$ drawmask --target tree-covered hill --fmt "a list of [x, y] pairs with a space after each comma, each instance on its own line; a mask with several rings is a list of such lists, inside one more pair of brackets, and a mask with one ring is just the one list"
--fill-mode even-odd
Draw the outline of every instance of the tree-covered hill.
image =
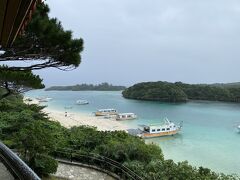
[[122, 86], [116, 86], [106, 83], [102, 83], [97, 85], [89, 84], [79, 84], [71, 86], [53, 86], [46, 89], [44, 90], [49, 91], [54, 91], [52, 90], [57, 91], [87, 91], [85, 90], [92, 91], [118, 91], [126, 89], [126, 87]]
[[240, 88], [240, 82], [236, 82], [232, 83], [219, 83], [211, 84], [211, 86], [222, 87], [235, 88]]
[[169, 82], [157, 81], [159, 82], [145, 82], [136, 84], [124, 90], [122, 94], [125, 98], [143, 100], [161, 101], [172, 102], [186, 102], [189, 100], [202, 100], [217, 101], [236, 102], [240, 102], [240, 88], [239, 83], [219, 84], [188, 84], [180, 82], [171, 83]]

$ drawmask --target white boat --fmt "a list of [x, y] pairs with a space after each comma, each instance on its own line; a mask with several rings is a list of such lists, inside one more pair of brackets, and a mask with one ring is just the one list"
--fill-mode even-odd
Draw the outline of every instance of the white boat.
[[238, 124], [237, 129], [240, 134], [240, 125], [239, 126]]
[[137, 117], [137, 115], [133, 113], [119, 113], [118, 115], [117, 113], [116, 120], [127, 120], [136, 119]]
[[86, 100], [78, 100], [77, 99], [76, 104], [81, 105], [85, 105], [90, 103]]
[[166, 118], [164, 119], [164, 123], [160, 124], [150, 125], [143, 125], [139, 126], [143, 129], [140, 130], [142, 131], [141, 134], [139, 134], [140, 137], [147, 138], [156, 137], [172, 135], [176, 134], [181, 130], [182, 126], [181, 124], [179, 125], [177, 125], [170, 121]]
[[51, 100], [52, 100], [52, 98], [46, 97], [38, 97], [40, 98], [35, 98], [40, 102], [47, 102]]
[[113, 115], [117, 115], [117, 113], [116, 109], [100, 109], [95, 112], [95, 116], [106, 116]]
[[37, 101], [40, 102], [47, 102], [53, 99], [49, 97], [39, 97], [35, 99], [39, 100]]

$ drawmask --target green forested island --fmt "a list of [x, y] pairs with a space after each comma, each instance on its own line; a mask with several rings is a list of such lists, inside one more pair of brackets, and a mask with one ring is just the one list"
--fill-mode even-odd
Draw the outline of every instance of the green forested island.
[[122, 94], [125, 98], [143, 100], [161, 101], [170, 102], [186, 102], [189, 100], [202, 100], [217, 101], [236, 102], [240, 102], [240, 83], [234, 83], [222, 84], [218, 83], [214, 84], [188, 84], [180, 82], [171, 83], [169, 82], [157, 81], [159, 82], [145, 82], [136, 84], [124, 90]]
[[54, 86], [44, 89], [47, 91], [118, 91], [126, 89], [126, 87], [122, 86], [116, 86], [106, 83], [102, 83], [97, 85], [89, 84], [79, 84], [71, 86]]

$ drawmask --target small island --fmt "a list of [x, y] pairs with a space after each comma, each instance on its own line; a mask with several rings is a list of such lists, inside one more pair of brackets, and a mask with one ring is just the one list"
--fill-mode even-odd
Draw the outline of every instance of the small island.
[[126, 87], [124, 86], [116, 86], [106, 83], [102, 83], [97, 85], [89, 84], [79, 84], [71, 86], [53, 86], [45, 89], [45, 91], [120, 91], [126, 89]]
[[146, 100], [154, 101], [175, 102], [186, 102], [190, 100], [202, 100], [215, 101], [236, 102], [240, 102], [240, 83], [232, 83], [222, 84], [218, 83], [214, 84], [188, 84], [180, 82], [171, 83], [169, 82], [159, 81], [157, 82], [145, 82], [136, 84], [126, 89], [122, 93], [124, 97], [129, 99]]

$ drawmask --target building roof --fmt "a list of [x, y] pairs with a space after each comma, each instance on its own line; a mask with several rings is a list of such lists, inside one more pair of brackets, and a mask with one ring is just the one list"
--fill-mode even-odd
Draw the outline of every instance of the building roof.
[[8, 47], [12, 45], [18, 34], [22, 32], [28, 23], [31, 19], [32, 14], [34, 11], [38, 2], [42, 2], [39, 0], [0, 0], [0, 45], [3, 47]]

